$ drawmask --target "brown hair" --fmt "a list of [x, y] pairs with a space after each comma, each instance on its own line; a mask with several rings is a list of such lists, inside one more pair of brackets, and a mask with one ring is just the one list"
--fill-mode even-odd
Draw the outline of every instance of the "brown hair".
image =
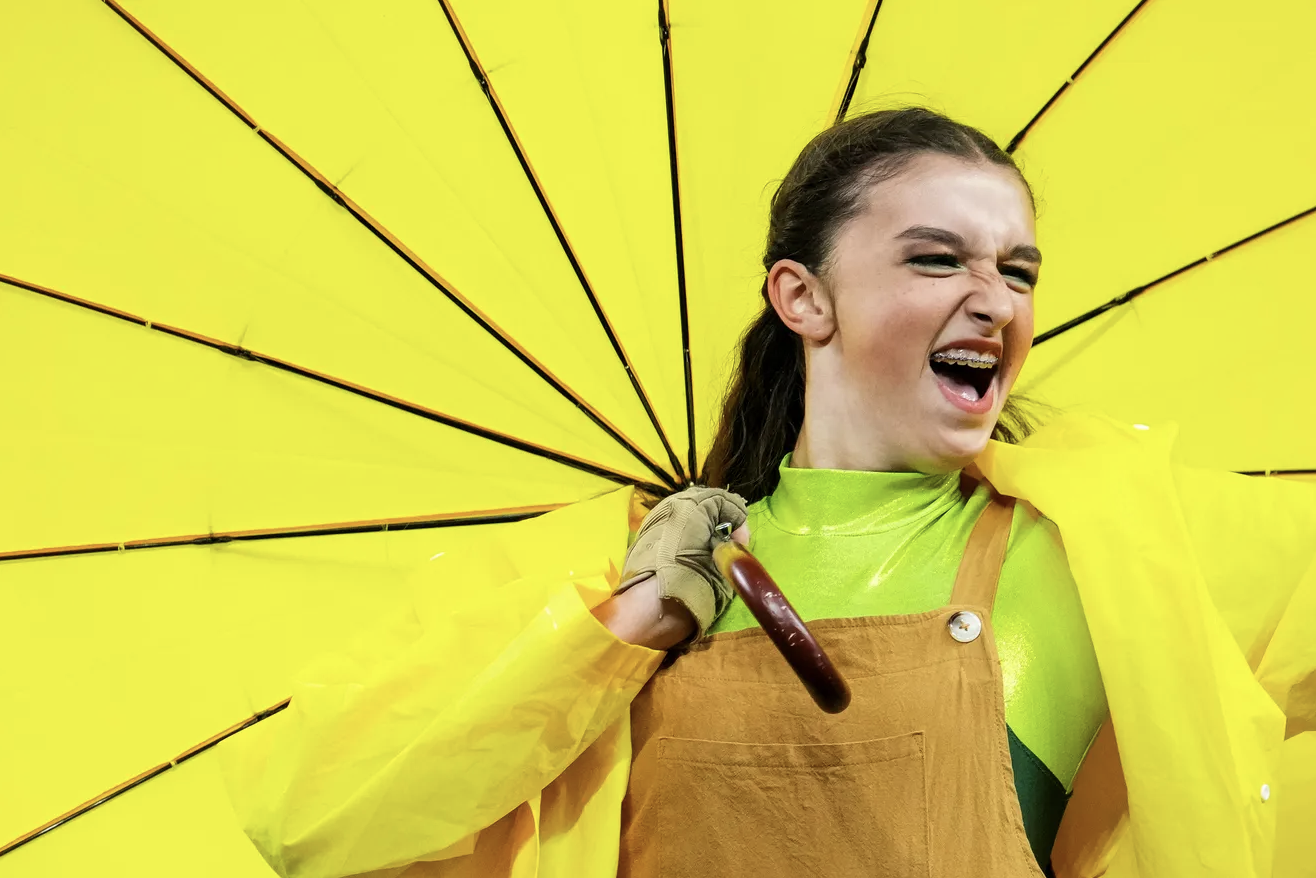
[[[840, 229], [863, 210], [862, 196], [869, 186], [893, 177], [920, 154], [936, 153], [1018, 169], [1012, 158], [984, 133], [922, 107], [874, 112], [850, 118], [823, 131], [805, 147], [773, 196], [763, 265], [766, 271], [782, 258], [798, 261], [818, 275], [825, 267]], [[779, 463], [797, 441], [804, 414], [805, 359], [801, 339], [782, 322], [768, 301], [766, 277], [762, 289], [765, 308], [741, 338], [738, 369], [726, 397], [718, 430], [703, 469], [703, 483], [728, 488], [753, 502], [771, 493], [777, 484]], [[1013, 397], [1006, 401], [992, 437], [1007, 442], [1020, 442], [1033, 428], [1033, 421]], [[1031, 190], [1020, 172], [1020, 178], [1032, 198]]]

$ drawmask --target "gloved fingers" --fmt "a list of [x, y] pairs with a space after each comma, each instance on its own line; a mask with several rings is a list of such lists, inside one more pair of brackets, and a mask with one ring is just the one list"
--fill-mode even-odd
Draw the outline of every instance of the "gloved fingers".
[[745, 524], [747, 517], [744, 501], [736, 495], [721, 490], [705, 489], [706, 493], [699, 497], [693, 505], [686, 505], [687, 514], [681, 516], [682, 527], [678, 533], [675, 529], [668, 532], [668, 539], [663, 547], [671, 551], [678, 549], [697, 549], [710, 553], [721, 539], [717, 533], [717, 526], [724, 523], [730, 524], [734, 530]]
[[[673, 570], [674, 566], [683, 567], [705, 582], [704, 588], [713, 592], [705, 599], [682, 600], [698, 617], [703, 607], [691, 606], [711, 602], [708, 610], [725, 605], [724, 586], [712, 560], [712, 551], [720, 540], [716, 530], [719, 524], [728, 523], [747, 539], [747, 511], [744, 499], [721, 489], [697, 487], [688, 489], [664, 499], [646, 517], [625, 560], [622, 590], [634, 584], [631, 580], [643, 573], [657, 573], [664, 582], [664, 590], [673, 586], [667, 581], [673, 577], [685, 580], [686, 575]], [[695, 586], [690, 581], [675, 590], [688, 593]], [[712, 620], [701, 618], [701, 629]]]
[[698, 498], [697, 503], [708, 517], [713, 528], [720, 523], [730, 523], [735, 529], [741, 526], [747, 521], [747, 508], [744, 500], [736, 494], [718, 489], [705, 489], [708, 493]]

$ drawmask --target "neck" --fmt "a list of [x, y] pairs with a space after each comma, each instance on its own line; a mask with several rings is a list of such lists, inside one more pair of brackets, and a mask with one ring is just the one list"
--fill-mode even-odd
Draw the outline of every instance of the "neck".
[[849, 470], [880, 472], [911, 472], [916, 470], [890, 448], [880, 424], [873, 422], [871, 402], [851, 399], [844, 382], [809, 381], [806, 386], [803, 424], [792, 454], [792, 466], [799, 468]]

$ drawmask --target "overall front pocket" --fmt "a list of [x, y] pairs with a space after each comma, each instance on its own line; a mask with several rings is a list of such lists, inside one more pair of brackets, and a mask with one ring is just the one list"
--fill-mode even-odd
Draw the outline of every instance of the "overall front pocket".
[[636, 802], [633, 843], [649, 852], [639, 858], [657, 869], [637, 868], [636, 875], [658, 874], [666, 878], [715, 875], [760, 878], [919, 876], [928, 875], [928, 824], [923, 733], [915, 732], [899, 736], [841, 744], [751, 744], [659, 737], [655, 773], [645, 802]]

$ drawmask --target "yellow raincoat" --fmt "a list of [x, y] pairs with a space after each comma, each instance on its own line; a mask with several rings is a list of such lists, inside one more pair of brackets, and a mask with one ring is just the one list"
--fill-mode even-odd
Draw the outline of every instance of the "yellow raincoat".
[[[657, 667], [662, 654], [618, 641], [588, 611], [612, 592], [622, 560], [632, 492], [623, 490], [494, 532], [479, 546], [432, 561], [415, 578], [413, 608], [341, 653], [325, 657], [299, 675], [289, 709], [232, 739], [222, 752], [230, 794], [245, 830], [277, 872], [299, 878], [357, 875], [608, 878], [616, 873], [620, 812], [630, 761], [628, 704]], [[1316, 491], [1307, 485], [1190, 470], [1171, 464], [1172, 429], [1140, 431], [1090, 417], [1067, 416], [1018, 447], [992, 443], [976, 463], [999, 490], [1031, 502], [1056, 523], [1062, 534], [1104, 680], [1123, 772], [1118, 772], [1110, 739], [1096, 747], [1079, 779], [1054, 856], [1057, 876], [1270, 876], [1277, 802], [1285, 795], [1277, 761], [1284, 735], [1316, 727], [1316, 652], [1308, 628], [1316, 617]]]

